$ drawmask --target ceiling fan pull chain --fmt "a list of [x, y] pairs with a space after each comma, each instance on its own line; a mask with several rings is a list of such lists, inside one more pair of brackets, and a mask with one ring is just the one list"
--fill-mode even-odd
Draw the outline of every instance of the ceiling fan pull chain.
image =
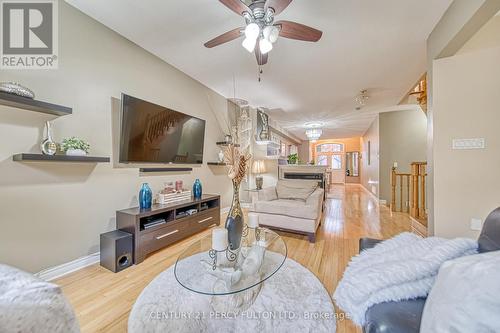
[[258, 70], [258, 82], [261, 82], [261, 74], [263, 73], [262, 66], [259, 65]]

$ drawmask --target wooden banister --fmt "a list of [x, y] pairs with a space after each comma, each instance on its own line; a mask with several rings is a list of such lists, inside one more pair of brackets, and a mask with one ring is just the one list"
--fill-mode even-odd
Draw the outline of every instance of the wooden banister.
[[[411, 165], [411, 173], [398, 173], [396, 168], [392, 168], [391, 186], [392, 186], [391, 210], [394, 212], [406, 212], [426, 226], [427, 225], [426, 200], [426, 178], [427, 174], [426, 170], [427, 162], [413, 162]], [[404, 194], [404, 190], [406, 187], [406, 197]], [[398, 187], [399, 189], [399, 198], [398, 195]]]
[[[410, 199], [410, 180], [411, 174], [405, 173], [397, 173], [397, 169], [393, 167], [392, 170], [391, 184], [392, 188], [391, 210], [395, 212], [400, 211], [398, 212], [405, 212], [409, 213], [409, 205], [408, 203]], [[397, 194], [398, 185], [399, 183], [399, 200]], [[398, 200], [399, 202], [399, 209], [398, 211], [397, 206]], [[406, 184], [404, 183], [406, 179]], [[406, 191], [403, 190], [406, 188]]]

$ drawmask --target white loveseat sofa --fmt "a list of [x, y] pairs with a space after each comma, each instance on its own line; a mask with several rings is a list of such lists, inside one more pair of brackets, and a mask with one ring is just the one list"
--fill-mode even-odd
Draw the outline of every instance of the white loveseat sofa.
[[305, 180], [279, 180], [276, 187], [265, 188], [258, 193], [258, 199], [252, 206], [251, 211], [258, 214], [259, 218], [259, 224], [264, 227], [307, 235], [311, 243], [315, 242], [317, 229], [321, 222], [322, 216], [324, 197], [324, 190], [318, 186], [318, 182]]

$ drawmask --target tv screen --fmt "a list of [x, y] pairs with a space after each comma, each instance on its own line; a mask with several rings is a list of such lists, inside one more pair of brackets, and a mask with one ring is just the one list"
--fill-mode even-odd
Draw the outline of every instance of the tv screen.
[[122, 93], [121, 110], [121, 128], [120, 151], [119, 157], [120, 163], [163, 163], [186, 164], [203, 164], [203, 156], [205, 125], [205, 121], [131, 96]]

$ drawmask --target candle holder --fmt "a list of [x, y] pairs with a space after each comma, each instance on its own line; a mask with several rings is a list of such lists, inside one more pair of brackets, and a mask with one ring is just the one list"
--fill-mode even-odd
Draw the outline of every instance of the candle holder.
[[209, 256], [212, 260], [212, 269], [216, 271], [217, 265], [217, 254], [225, 252], [226, 257], [229, 262], [233, 262], [237, 259], [237, 255], [235, 252], [231, 251], [229, 245], [225, 250], [217, 251], [219, 250], [212, 249], [208, 251]]
[[261, 228], [258, 226], [254, 228], [253, 227], [249, 227], [248, 224], [246, 224], [243, 230], [242, 235], [243, 237], [247, 238], [249, 231], [250, 230], [254, 230], [255, 235], [255, 239], [256, 241], [260, 241]]

